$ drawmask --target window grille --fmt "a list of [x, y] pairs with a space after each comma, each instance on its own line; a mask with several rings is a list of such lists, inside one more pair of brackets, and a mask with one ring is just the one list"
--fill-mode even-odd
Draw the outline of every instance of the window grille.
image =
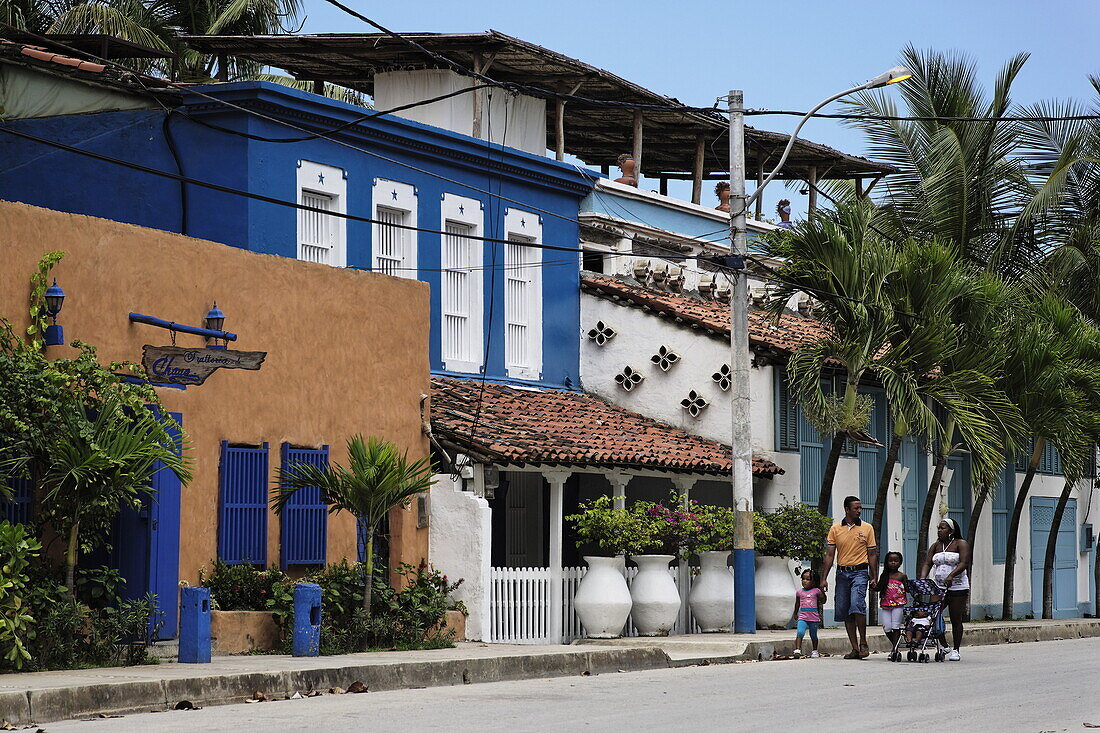
[[461, 236], [473, 234], [474, 226], [448, 221], [445, 225], [442, 253], [442, 300], [443, 330], [442, 351], [444, 361], [473, 362], [480, 361], [480, 355], [474, 352], [480, 347], [475, 342], [474, 334], [478, 324], [474, 323], [474, 298], [480, 296], [475, 287], [475, 279], [481, 274], [477, 268], [478, 241]]
[[378, 235], [375, 250], [375, 259], [374, 270], [390, 275], [408, 277], [408, 261], [407, 247], [408, 231], [400, 226], [407, 224], [408, 212], [378, 206], [376, 218], [379, 222], [377, 229]]
[[524, 245], [534, 239], [513, 234], [508, 237], [511, 243], [506, 245], [505, 270], [506, 354], [508, 368], [533, 369], [532, 320], [535, 309], [534, 276], [537, 263], [533, 255], [535, 249]]
[[218, 552], [220, 560], [228, 564], [248, 564], [267, 566], [268, 443], [259, 447], [233, 446], [223, 440], [219, 476], [220, 496]]
[[27, 479], [9, 479], [7, 483], [12, 493], [11, 499], [4, 501], [0, 501], [0, 520], [6, 520], [12, 524], [27, 524], [33, 519], [33, 504], [34, 494], [31, 481]]
[[[299, 209], [299, 259], [320, 264], [334, 264], [332, 257], [338, 223], [335, 217], [318, 211]], [[326, 211], [335, 211], [334, 196], [303, 191], [301, 197], [303, 205]]]
[[[297, 491], [288, 501], [280, 517], [281, 535], [281, 566], [284, 570], [293, 565], [318, 565], [326, 563], [328, 507], [318, 486], [311, 486]], [[327, 444], [320, 449], [313, 449], [293, 447], [288, 443], [283, 443], [281, 451], [282, 465], [285, 473], [291, 464], [303, 463], [320, 468], [328, 467], [329, 451]]]

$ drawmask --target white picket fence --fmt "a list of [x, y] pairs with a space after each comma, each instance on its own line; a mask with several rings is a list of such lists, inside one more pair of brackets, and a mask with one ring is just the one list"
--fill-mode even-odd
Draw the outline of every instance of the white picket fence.
[[[491, 569], [490, 588], [490, 642], [524, 644], [567, 643], [584, 635], [582, 626], [573, 606], [575, 594], [586, 571], [584, 567], [563, 568], [562, 576], [563, 638], [549, 639], [551, 588], [551, 572], [549, 568], [503, 568], [495, 567]], [[670, 634], [699, 633], [699, 629], [688, 609], [687, 597], [695, 576], [690, 572], [686, 574], [686, 583], [681, 583], [679, 569], [670, 567], [670, 573], [679, 590], [682, 602], [679, 618]], [[629, 617], [623, 632], [625, 636], [637, 636], [637, 631]], [[636, 567], [627, 567], [626, 574], [628, 586], [639, 571]]]

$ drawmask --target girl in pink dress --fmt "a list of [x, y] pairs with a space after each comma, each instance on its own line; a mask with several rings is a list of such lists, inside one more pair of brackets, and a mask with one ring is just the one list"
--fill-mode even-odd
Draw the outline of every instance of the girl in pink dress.
[[908, 601], [905, 589], [906, 576], [900, 569], [903, 563], [903, 558], [900, 552], [888, 552], [885, 557], [883, 571], [879, 579], [876, 589], [880, 598], [880, 618], [885, 633], [892, 644], [896, 644], [898, 637], [901, 633], [904, 609]]
[[817, 631], [822, 622], [821, 610], [827, 599], [825, 592], [820, 587], [820, 575], [814, 570], [805, 570], [802, 575], [802, 588], [796, 592], [796, 605], [798, 616], [796, 641], [794, 647], [794, 657], [800, 657], [802, 653], [801, 649], [804, 636], [808, 630], [812, 645], [811, 658], [819, 658]]

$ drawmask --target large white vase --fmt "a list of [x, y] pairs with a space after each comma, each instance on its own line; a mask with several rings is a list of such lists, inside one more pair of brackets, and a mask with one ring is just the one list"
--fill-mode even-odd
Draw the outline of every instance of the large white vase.
[[675, 557], [671, 555], [638, 555], [631, 557], [638, 566], [638, 572], [630, 586], [630, 594], [633, 601], [631, 617], [640, 636], [667, 636], [676, 622], [681, 604], [680, 596], [669, 569], [669, 564]]
[[795, 614], [796, 587], [786, 558], [757, 555], [755, 559], [756, 576], [755, 581], [756, 598], [755, 603], [757, 624], [758, 628], [787, 628]]
[[730, 555], [730, 551], [708, 551], [699, 554], [700, 564], [700, 571], [691, 588], [688, 600], [692, 615], [703, 633], [729, 632], [734, 619], [734, 583], [733, 576], [727, 562]]
[[624, 561], [622, 557], [608, 557], [584, 556], [588, 569], [581, 581], [574, 597], [573, 605], [588, 637], [593, 638], [617, 638], [621, 635], [632, 606], [631, 594], [622, 571]]

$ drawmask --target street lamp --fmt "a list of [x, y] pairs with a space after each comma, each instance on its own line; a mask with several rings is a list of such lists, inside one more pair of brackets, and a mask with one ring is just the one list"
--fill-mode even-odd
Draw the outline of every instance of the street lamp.
[[48, 346], [64, 345], [63, 327], [57, 324], [56, 318], [62, 308], [66, 295], [58, 285], [55, 277], [52, 285], [47, 288], [44, 294], [47, 315], [51, 318], [52, 324], [46, 327], [44, 334], [44, 343]]
[[[225, 315], [218, 307], [215, 300], [213, 306], [208, 312], [204, 319], [204, 327], [209, 330], [218, 331], [222, 331], [225, 319]], [[207, 348], [214, 349], [225, 349], [226, 345], [218, 345], [217, 338], [213, 338], [213, 344], [208, 343], [211, 337], [207, 336], [208, 341]]]
[[732, 488], [736, 522], [733, 558], [735, 585], [735, 611], [734, 630], [738, 633], [756, 633], [755, 596], [755, 552], [753, 531], [752, 452], [747, 280], [743, 271], [746, 252], [746, 211], [784, 166], [801, 128], [818, 110], [833, 101], [859, 91], [881, 87], [908, 79], [912, 74], [907, 68], [898, 66], [880, 74], [867, 82], [828, 97], [805, 114], [792, 133], [776, 167], [758, 186], [751, 197], [745, 197], [744, 126], [743, 91], [731, 90], [728, 99], [730, 122], [729, 140], [731, 201], [731, 260], [736, 271], [731, 303], [731, 408]]

